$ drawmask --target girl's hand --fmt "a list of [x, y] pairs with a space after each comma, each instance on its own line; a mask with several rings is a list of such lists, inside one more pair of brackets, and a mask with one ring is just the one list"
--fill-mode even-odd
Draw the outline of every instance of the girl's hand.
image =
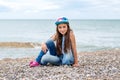
[[71, 65], [74, 67], [79, 67], [79, 64], [76, 63], [76, 64]]
[[41, 46], [42, 51], [45, 53], [46, 53], [47, 49], [47, 47], [45, 43], [42, 43]]

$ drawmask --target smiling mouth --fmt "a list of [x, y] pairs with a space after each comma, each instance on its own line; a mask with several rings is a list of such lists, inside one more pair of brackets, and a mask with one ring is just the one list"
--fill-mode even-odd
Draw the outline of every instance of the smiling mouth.
[[64, 33], [63, 31], [62, 33]]

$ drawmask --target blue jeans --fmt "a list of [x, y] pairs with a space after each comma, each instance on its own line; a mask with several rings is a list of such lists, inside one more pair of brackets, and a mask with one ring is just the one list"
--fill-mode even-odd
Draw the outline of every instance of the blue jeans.
[[70, 65], [74, 63], [74, 59], [73, 54], [68, 54], [70, 53], [59, 55], [61, 56], [57, 56], [56, 48], [53, 40], [48, 40], [46, 43], [46, 45], [48, 49], [46, 53], [45, 53], [41, 50], [37, 58], [36, 59], [37, 62], [41, 64], [46, 65], [48, 63], [50, 63], [56, 65]]

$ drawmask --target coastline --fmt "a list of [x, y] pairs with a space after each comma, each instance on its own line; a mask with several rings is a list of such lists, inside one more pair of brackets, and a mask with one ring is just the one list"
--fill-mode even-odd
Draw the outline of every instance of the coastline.
[[120, 49], [112, 49], [110, 50], [106, 50], [91, 52], [79, 52], [78, 55], [79, 62], [80, 66], [78, 67], [66, 66], [68, 65], [60, 66], [54, 66], [50, 65], [46, 66], [40, 66], [32, 68], [29, 67], [29, 63], [30, 61], [35, 59], [35, 56], [32, 57], [20, 58], [13, 59], [9, 58], [5, 58], [1, 60], [0, 61], [0, 79], [7, 80], [13, 80], [17, 79], [18, 80], [29, 79], [36, 80], [34, 79], [43, 80], [77, 80], [119, 80], [120, 78]]

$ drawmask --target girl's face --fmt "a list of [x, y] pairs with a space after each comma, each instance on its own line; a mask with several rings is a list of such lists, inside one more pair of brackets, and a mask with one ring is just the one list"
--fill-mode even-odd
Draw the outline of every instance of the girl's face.
[[65, 35], [68, 29], [67, 24], [59, 24], [58, 27], [57, 27], [59, 32], [63, 35]]

